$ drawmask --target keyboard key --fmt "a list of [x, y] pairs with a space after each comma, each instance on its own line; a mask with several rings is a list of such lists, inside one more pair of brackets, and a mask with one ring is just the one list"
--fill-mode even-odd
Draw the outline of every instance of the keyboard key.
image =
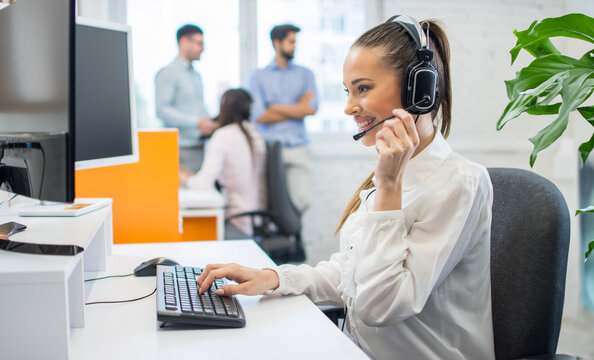
[[236, 309], [235, 303], [234, 303], [233, 299], [227, 296], [222, 296], [221, 299], [227, 310], [232, 310]]
[[211, 315], [211, 316], [215, 314], [214, 311], [214, 309], [210, 308], [208, 308], [204, 307], [203, 309], [205, 314], [210, 315]]

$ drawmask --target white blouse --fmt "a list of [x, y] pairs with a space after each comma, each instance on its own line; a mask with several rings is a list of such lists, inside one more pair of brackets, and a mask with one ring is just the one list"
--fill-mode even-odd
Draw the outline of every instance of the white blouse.
[[[187, 180], [187, 187], [206, 191], [213, 188], [216, 179], [222, 187], [227, 205], [226, 211], [228, 216], [247, 211], [261, 210], [266, 208], [265, 173], [266, 149], [265, 141], [255, 128], [253, 124], [247, 121], [243, 121], [243, 126], [250, 135], [253, 143], [254, 157], [253, 157], [247, 140], [237, 123], [231, 124], [216, 130], [207, 144], [203, 165], [198, 173]], [[230, 220], [233, 224], [246, 234], [251, 235], [252, 231], [249, 217], [242, 217]]]
[[405, 170], [403, 181], [403, 210], [373, 212], [375, 189], [360, 191], [361, 205], [345, 222], [340, 232], [340, 251], [314, 267], [306, 265], [282, 265], [275, 269], [279, 275], [280, 285], [272, 294], [305, 294], [317, 304], [347, 306], [347, 328], [351, 337], [370, 357], [378, 359], [494, 359], [490, 279], [490, 239], [492, 187], [487, 171], [483, 166], [471, 162], [454, 153], [438, 131], [432, 143], [410, 161]]

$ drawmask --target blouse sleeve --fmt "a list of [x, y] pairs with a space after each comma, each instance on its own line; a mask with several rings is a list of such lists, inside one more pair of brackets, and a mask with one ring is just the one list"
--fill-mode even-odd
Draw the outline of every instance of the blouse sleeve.
[[430, 294], [446, 277], [477, 241], [475, 234], [478, 227], [490, 227], [490, 183], [477, 176], [467, 176], [461, 183], [457, 182], [455, 188], [444, 188], [437, 193], [431, 193], [431, 205], [422, 210], [408, 232], [404, 220], [404, 213], [400, 210], [367, 213], [364, 223], [364, 237], [360, 247], [356, 249], [358, 266], [355, 271], [356, 294], [355, 308], [363, 322], [370, 326], [386, 326], [404, 320], [421, 312]]
[[223, 170], [227, 148], [225, 145], [224, 138], [215, 132], [208, 143], [206, 149], [203, 163], [198, 173], [187, 180], [187, 186], [190, 188], [200, 190], [207, 190], [214, 189], [215, 182], [220, 176]]
[[338, 261], [339, 254], [337, 253], [332, 255], [329, 261], [323, 261], [314, 267], [304, 264], [298, 266], [294, 265], [282, 265], [274, 269], [277, 273], [279, 277], [279, 287], [271, 293], [273, 294], [292, 295], [304, 294], [315, 303], [321, 305], [326, 305], [343, 306], [341, 296], [338, 290], [338, 286], [340, 282], [340, 265]]

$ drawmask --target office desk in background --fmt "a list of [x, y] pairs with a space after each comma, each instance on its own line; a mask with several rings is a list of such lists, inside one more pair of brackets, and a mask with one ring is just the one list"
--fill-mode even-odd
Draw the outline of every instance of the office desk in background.
[[218, 192], [214, 190], [210, 191], [204, 191], [180, 188], [179, 193], [180, 229], [183, 241], [212, 240], [224, 240], [224, 224], [225, 214], [224, 210], [225, 202], [224, 197]]
[[[350, 340], [305, 296], [273, 297], [253, 296], [238, 296], [246, 315], [247, 327], [235, 329], [160, 328], [156, 318], [155, 294], [148, 298], [131, 303], [87, 305], [85, 311], [85, 327], [72, 329], [71, 336], [71, 359], [187, 359], [191, 358], [216, 359], [367, 359], [366, 355]], [[129, 274], [141, 261], [160, 256], [170, 257], [183, 265], [200, 266], [215, 262], [235, 262], [258, 268], [275, 265], [253, 241], [245, 241], [164, 243], [113, 245], [113, 255], [108, 260], [108, 270], [96, 275]], [[128, 277], [107, 279], [94, 282], [87, 301], [97, 301], [135, 298], [150, 293], [155, 287], [155, 277]]]

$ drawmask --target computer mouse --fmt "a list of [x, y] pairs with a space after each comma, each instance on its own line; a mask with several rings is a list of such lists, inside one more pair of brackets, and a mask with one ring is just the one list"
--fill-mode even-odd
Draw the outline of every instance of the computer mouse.
[[143, 262], [134, 269], [134, 276], [156, 276], [156, 269], [157, 265], [179, 265], [177, 262], [171, 259], [163, 257], [157, 257]]

